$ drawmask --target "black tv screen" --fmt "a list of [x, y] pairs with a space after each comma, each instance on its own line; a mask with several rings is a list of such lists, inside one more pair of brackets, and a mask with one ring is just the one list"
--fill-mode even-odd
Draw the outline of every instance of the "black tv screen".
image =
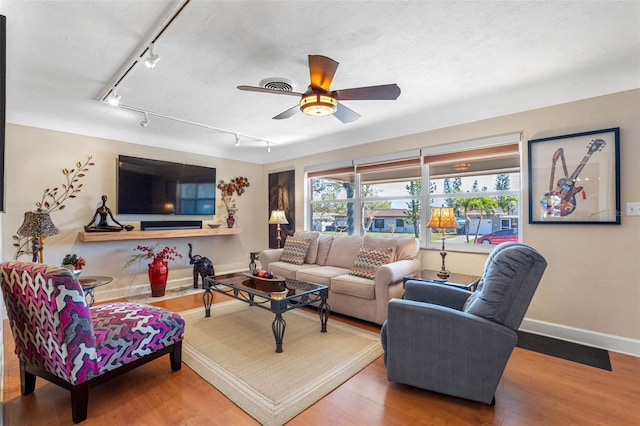
[[121, 155], [118, 157], [117, 174], [117, 214], [152, 214], [175, 215], [215, 215], [216, 193], [216, 169], [207, 167], [140, 158]]

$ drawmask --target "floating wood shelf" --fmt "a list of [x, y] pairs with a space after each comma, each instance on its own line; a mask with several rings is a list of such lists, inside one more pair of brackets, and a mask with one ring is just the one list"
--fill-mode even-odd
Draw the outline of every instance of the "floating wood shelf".
[[83, 231], [79, 233], [80, 241], [87, 242], [114, 241], [127, 240], [158, 239], [194, 237], [206, 237], [222, 235], [242, 234], [242, 228], [224, 228], [220, 227], [215, 229], [189, 229], [161, 230], [139, 231], [140, 230], [113, 232], [87, 232]]

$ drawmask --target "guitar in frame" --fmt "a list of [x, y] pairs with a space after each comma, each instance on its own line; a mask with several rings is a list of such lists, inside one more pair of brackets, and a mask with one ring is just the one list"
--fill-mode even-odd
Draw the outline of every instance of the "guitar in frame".
[[[567, 176], [568, 172], [563, 148], [558, 148], [552, 158], [552, 163], [549, 190], [540, 198], [540, 204], [544, 215], [550, 217], [564, 217], [573, 213], [577, 204], [576, 195], [582, 193], [583, 200], [587, 198], [582, 186], [575, 186], [578, 176], [594, 153], [603, 149], [606, 143], [603, 139], [595, 139], [589, 143], [586, 154], [571, 176]], [[555, 182], [555, 170], [558, 159], [561, 159], [564, 173], [564, 177]]]

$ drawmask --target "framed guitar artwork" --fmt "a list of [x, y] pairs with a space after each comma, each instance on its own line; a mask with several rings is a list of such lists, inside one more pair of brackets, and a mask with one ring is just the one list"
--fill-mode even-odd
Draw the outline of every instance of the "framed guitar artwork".
[[619, 145], [620, 143], [619, 128], [606, 129], [538, 139], [528, 140], [529, 224], [621, 224], [620, 195]]

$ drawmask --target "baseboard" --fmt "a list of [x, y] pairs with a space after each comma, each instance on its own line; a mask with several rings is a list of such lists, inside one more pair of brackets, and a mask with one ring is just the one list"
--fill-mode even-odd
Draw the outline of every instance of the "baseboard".
[[525, 318], [522, 323], [520, 330], [532, 333], [546, 336], [598, 348], [604, 349], [637, 357], [640, 357], [640, 340], [575, 328], [547, 322]]
[[[148, 283], [139, 283], [141, 284], [131, 285], [124, 288], [118, 288], [110, 289], [109, 285], [100, 287], [97, 300], [104, 301], [139, 296], [150, 295], [151, 291]], [[191, 287], [193, 286], [193, 278], [190, 276], [181, 278], [174, 279], [167, 282], [167, 290]], [[216, 270], [216, 275], [223, 275], [243, 272], [248, 270], [248, 265], [247, 267], [236, 269], [230, 269], [223, 271]], [[199, 278], [199, 288], [202, 288], [202, 282]]]

